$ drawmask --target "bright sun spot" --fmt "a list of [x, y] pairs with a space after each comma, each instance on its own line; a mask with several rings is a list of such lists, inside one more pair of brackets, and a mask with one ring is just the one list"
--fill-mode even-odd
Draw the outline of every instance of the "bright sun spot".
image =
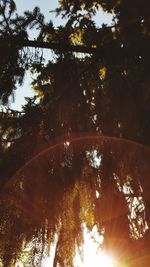
[[[115, 259], [111, 256], [113, 255], [108, 255], [106, 252], [101, 250], [99, 246], [103, 243], [104, 237], [101, 235], [99, 235], [98, 231], [96, 226], [94, 226], [92, 231], [90, 233], [84, 224], [83, 227], [83, 236], [84, 240], [83, 251], [83, 255], [81, 256], [77, 248], [76, 253], [76, 255], [74, 259], [74, 267], [115, 267], [119, 266], [117, 265]], [[49, 257], [43, 262], [42, 267], [53, 267], [53, 262], [52, 258], [54, 259], [54, 247], [56, 246], [53, 246], [53, 253], [50, 253], [51, 257]]]
[[100, 267], [98, 266], [105, 267], [115, 267], [113, 259], [109, 256], [107, 256], [104, 252], [100, 252], [100, 253], [93, 256], [94, 255], [90, 256], [90, 255], [86, 258], [85, 258], [84, 262], [76, 266], [83, 267], [92, 267], [90, 266], [96, 267]]
[[92, 267], [90, 266], [97, 267], [117, 267], [114, 260], [112, 256], [106, 254], [104, 251], [100, 250], [100, 244], [102, 244], [104, 239], [102, 235], [99, 235], [97, 230], [96, 225], [91, 232], [88, 231], [86, 227], [87, 226], [84, 226], [83, 231], [84, 239], [83, 256], [83, 260], [82, 260], [80, 255], [77, 252], [75, 259], [75, 267]]

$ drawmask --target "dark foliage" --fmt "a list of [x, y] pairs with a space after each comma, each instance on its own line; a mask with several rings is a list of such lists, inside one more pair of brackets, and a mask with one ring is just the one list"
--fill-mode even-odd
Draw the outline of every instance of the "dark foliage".
[[[0, 111], [0, 178], [1, 191], [0, 210], [1, 216], [0, 227], [1, 231], [0, 256], [4, 267], [11, 266], [26, 254], [25, 266], [41, 266], [41, 262], [44, 256], [48, 254], [49, 246], [53, 241], [56, 233], [59, 234], [54, 261], [54, 267], [58, 264], [62, 267], [73, 266], [72, 262], [75, 251], [75, 243], [79, 247], [83, 244], [82, 227], [85, 222], [89, 231], [96, 225], [100, 234], [104, 234], [104, 245], [108, 250], [112, 249], [122, 256], [121, 260], [125, 260], [129, 266], [149, 266], [148, 250], [149, 244], [149, 232], [148, 228], [150, 207], [148, 194], [149, 182], [149, 149], [131, 142], [121, 141], [123, 138], [150, 146], [150, 77], [149, 72], [150, 66], [149, 7], [150, 1], [104, 1], [62, 1], [56, 12], [67, 19], [65, 27], [54, 28], [52, 21], [46, 22], [38, 7], [32, 11], [26, 11], [23, 16], [17, 15], [15, 3], [10, 0], [2, 0], [0, 8], [0, 96], [2, 103], [7, 106]], [[38, 96], [28, 100], [21, 112], [13, 111], [7, 107], [9, 96], [13, 94], [17, 84], [22, 84], [24, 75], [28, 68], [35, 74], [32, 86]], [[101, 6], [105, 12], [111, 12], [114, 16], [113, 26], [103, 25], [97, 28], [94, 19], [94, 15]], [[44, 63], [43, 55], [23, 48], [30, 45], [53, 48], [55, 56]], [[28, 39], [28, 29], [38, 28], [38, 38], [32, 42]], [[103, 159], [99, 167], [95, 165], [92, 152]], [[102, 196], [96, 198], [96, 191]], [[66, 136], [60, 142], [60, 136]], [[32, 242], [31, 249], [26, 248]], [[128, 247], [125, 254], [120, 254]], [[104, 136], [111, 136], [107, 140]], [[76, 53], [80, 51], [89, 53]], [[115, 140], [111, 137], [120, 138]]]

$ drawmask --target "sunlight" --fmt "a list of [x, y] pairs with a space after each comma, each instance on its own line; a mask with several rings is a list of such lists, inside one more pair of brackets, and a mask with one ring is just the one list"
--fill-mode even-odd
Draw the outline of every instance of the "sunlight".
[[96, 226], [95, 225], [90, 233], [85, 225], [84, 224], [83, 231], [84, 238], [83, 255], [83, 259], [81, 259], [82, 257], [77, 252], [75, 259], [75, 267], [92, 267], [90, 266], [97, 267], [117, 267], [114, 260], [112, 256], [108, 255], [106, 252], [102, 251], [100, 247], [102, 244], [104, 239], [103, 235], [101, 235], [99, 234]]
[[[104, 239], [103, 235], [99, 234], [96, 226], [93, 227], [92, 231], [89, 231], [86, 226], [87, 225], [83, 225], [83, 236], [84, 240], [83, 251], [83, 255], [80, 255], [79, 251], [80, 250], [76, 249], [76, 255], [74, 259], [74, 267], [116, 267], [118, 266], [116, 261], [112, 255], [108, 255], [108, 253], [107, 253], [100, 248], [102, 244]], [[53, 267], [53, 263], [52, 259], [55, 256], [50, 253], [50, 257], [49, 257], [43, 261], [42, 267]]]
[[[89, 254], [84, 260], [84, 262], [82, 262], [80, 258], [79, 260], [77, 256], [77, 259], [74, 266], [77, 267], [108, 267], [117, 267], [113, 258], [109, 256], [105, 255], [107, 254], [103, 252], [100, 252], [99, 255], [93, 255]], [[52, 261], [51, 260], [49, 256], [44, 262], [43, 267], [52, 267], [53, 265]]]
[[84, 260], [84, 262], [77, 263], [76, 267], [92, 267], [90, 266], [97, 267], [116, 267], [114, 260], [114, 259], [103, 252], [99, 252], [101, 253], [98, 253], [94, 255], [89, 254]]

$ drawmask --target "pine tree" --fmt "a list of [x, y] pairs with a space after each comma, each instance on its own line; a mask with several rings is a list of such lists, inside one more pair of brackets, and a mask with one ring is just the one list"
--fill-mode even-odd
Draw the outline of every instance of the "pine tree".
[[[33, 11], [26, 11], [23, 16], [17, 15], [15, 2], [11, 0], [3, 0], [0, 5], [0, 53], [1, 65], [0, 69], [1, 101], [6, 107], [1, 109], [0, 128], [0, 174], [1, 178], [0, 221], [1, 236], [0, 249], [0, 258], [4, 267], [13, 266], [19, 259], [27, 266], [41, 266], [42, 258], [48, 255], [49, 247], [57, 233], [58, 239], [55, 252], [54, 266], [68, 267], [72, 266], [76, 248], [83, 244], [83, 225], [85, 224], [90, 232], [96, 224], [100, 235], [105, 237], [103, 245], [107, 250], [112, 250], [121, 255], [120, 262], [124, 261], [131, 266], [149, 266], [148, 250], [149, 246], [149, 232], [148, 228], [149, 216], [148, 182], [150, 151], [145, 145], [149, 145], [150, 124], [149, 63], [149, 32], [148, 1], [105, 1], [60, 1], [60, 7], [55, 11], [67, 19], [65, 27], [55, 28], [51, 21], [47, 22], [37, 6]], [[7, 107], [8, 97], [13, 94], [17, 83], [22, 83], [27, 69], [36, 74], [32, 85], [38, 97], [28, 98], [21, 112], [14, 111]], [[112, 12], [114, 16], [114, 22], [113, 26], [102, 25], [99, 29], [94, 22], [94, 15], [101, 6], [105, 12]], [[56, 57], [45, 62], [42, 53], [43, 48], [53, 49]], [[39, 33], [36, 40], [29, 40], [28, 28], [38, 27]], [[30, 47], [36, 48], [31, 57]]]

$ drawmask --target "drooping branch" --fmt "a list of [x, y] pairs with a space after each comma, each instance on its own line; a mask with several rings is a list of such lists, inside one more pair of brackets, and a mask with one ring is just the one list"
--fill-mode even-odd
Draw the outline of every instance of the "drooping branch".
[[23, 40], [21, 44], [24, 48], [25, 46], [28, 47], [43, 48], [47, 49], [58, 50], [60, 52], [68, 52], [66, 51], [74, 52], [85, 53], [92, 54], [96, 54], [98, 52], [97, 49], [97, 48], [85, 46], [83, 45], [77, 45], [63, 44], [65, 45], [60, 44], [45, 42], [36, 41], [30, 40]]
[[[82, 45], [62, 44], [58, 43], [48, 42], [42, 42], [37, 40], [21, 39], [16, 37], [12, 37], [6, 40], [4, 38], [0, 37], [0, 41], [1, 45], [2, 43], [7, 46], [14, 46], [19, 48], [17, 49], [21, 49], [24, 47], [30, 47], [47, 49], [59, 51], [60, 53], [71, 52], [82, 53], [94, 55], [99, 56], [102, 58], [111, 58], [115, 56], [116, 59], [122, 57], [122, 58], [126, 57], [143, 56], [148, 56], [150, 53], [150, 49], [147, 48], [149, 47], [147, 44], [146, 49], [143, 47], [123, 47], [121, 43], [120, 46], [117, 42], [113, 41], [109, 44], [104, 46], [95, 47]], [[146, 42], [150, 44], [150, 39], [149, 38]]]
[[149, 55], [149, 49], [146, 50], [141, 48], [139, 51], [135, 49], [134, 48], [134, 52], [132, 48], [127, 48], [120, 46], [114, 42], [111, 44], [107, 46], [101, 47], [94, 47], [82, 45], [61, 44], [45, 42], [42, 42], [34, 40], [24, 40], [19, 44], [23, 47], [29, 47], [42, 48], [54, 50], [58, 50], [60, 52], [73, 52], [89, 54], [98, 55], [102, 58], [113, 56], [112, 55], [113, 52], [117, 58], [119, 55], [124, 57], [127, 56], [139, 56], [137, 55], [144, 56]]

